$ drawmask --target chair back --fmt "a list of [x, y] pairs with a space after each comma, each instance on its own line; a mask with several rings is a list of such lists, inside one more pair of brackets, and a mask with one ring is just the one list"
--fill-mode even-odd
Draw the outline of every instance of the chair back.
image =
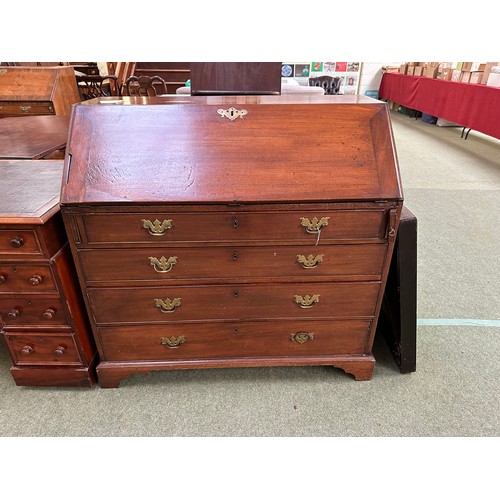
[[160, 76], [151, 76], [142, 75], [140, 76], [131, 76], [126, 80], [124, 88], [127, 96], [142, 96], [149, 97], [168, 93], [166, 82]]

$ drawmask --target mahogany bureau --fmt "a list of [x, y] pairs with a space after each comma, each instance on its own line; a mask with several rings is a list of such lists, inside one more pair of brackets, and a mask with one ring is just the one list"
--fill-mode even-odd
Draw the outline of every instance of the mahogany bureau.
[[71, 105], [81, 101], [73, 67], [67, 66], [41, 67], [0, 66], [0, 117], [46, 115], [52, 115], [69, 116], [71, 112]]
[[0, 166], [0, 333], [4, 337], [12, 359], [11, 373], [18, 386], [91, 386], [95, 381], [96, 349], [79, 287], [58, 204], [63, 166], [63, 161], [41, 160], [12, 161], [2, 160]]
[[359, 380], [371, 379], [375, 361], [371, 350], [401, 210], [403, 198], [387, 105], [367, 97], [312, 96], [278, 96], [186, 97], [103, 99], [76, 105], [72, 113], [61, 195], [61, 208], [99, 353], [98, 377], [101, 387], [118, 387], [121, 380], [133, 374], [166, 369], [311, 365], [332, 365], [354, 375]]

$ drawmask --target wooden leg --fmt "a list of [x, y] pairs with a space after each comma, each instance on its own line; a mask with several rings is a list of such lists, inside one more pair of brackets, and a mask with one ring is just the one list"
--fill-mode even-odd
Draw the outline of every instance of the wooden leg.
[[121, 381], [126, 379], [132, 375], [139, 373], [145, 375], [150, 375], [150, 370], [143, 368], [139, 368], [132, 366], [122, 366], [115, 364], [100, 363], [97, 367], [97, 371], [98, 381], [101, 388], [118, 388]]
[[343, 370], [347, 373], [353, 375], [356, 381], [367, 381], [372, 379], [373, 372], [375, 364], [375, 360], [373, 356], [368, 356], [364, 359], [356, 360], [349, 360], [336, 362], [334, 366]]

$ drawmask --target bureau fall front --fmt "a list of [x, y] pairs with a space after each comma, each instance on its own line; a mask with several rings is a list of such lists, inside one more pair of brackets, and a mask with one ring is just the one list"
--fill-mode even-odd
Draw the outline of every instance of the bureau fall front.
[[90, 101], [74, 106], [69, 136], [61, 196], [61, 210], [100, 358], [97, 371], [101, 387], [117, 387], [120, 381], [133, 374], [168, 369], [312, 365], [333, 365], [361, 380], [371, 379], [375, 362], [372, 345], [403, 201], [388, 111], [384, 103], [363, 97], [318, 96], [303, 98], [279, 96], [174, 97]]

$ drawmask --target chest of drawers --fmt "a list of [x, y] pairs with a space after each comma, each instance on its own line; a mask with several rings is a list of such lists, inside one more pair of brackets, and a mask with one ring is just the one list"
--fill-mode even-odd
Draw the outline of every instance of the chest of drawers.
[[26, 386], [91, 386], [95, 381], [95, 369], [97, 354], [66, 236], [58, 204], [63, 165], [62, 161], [6, 161], [0, 161], [0, 264], [0, 330], [7, 344], [13, 363], [11, 373], [17, 385]]
[[74, 108], [61, 196], [61, 208], [101, 360], [96, 370], [102, 387], [117, 387], [121, 380], [133, 374], [164, 369], [297, 365], [333, 365], [361, 380], [370, 380], [375, 362], [371, 349], [402, 204], [402, 194], [386, 105], [370, 99], [321, 97], [301, 99], [269, 96], [245, 97], [127, 100], [116, 106], [85, 103]]

